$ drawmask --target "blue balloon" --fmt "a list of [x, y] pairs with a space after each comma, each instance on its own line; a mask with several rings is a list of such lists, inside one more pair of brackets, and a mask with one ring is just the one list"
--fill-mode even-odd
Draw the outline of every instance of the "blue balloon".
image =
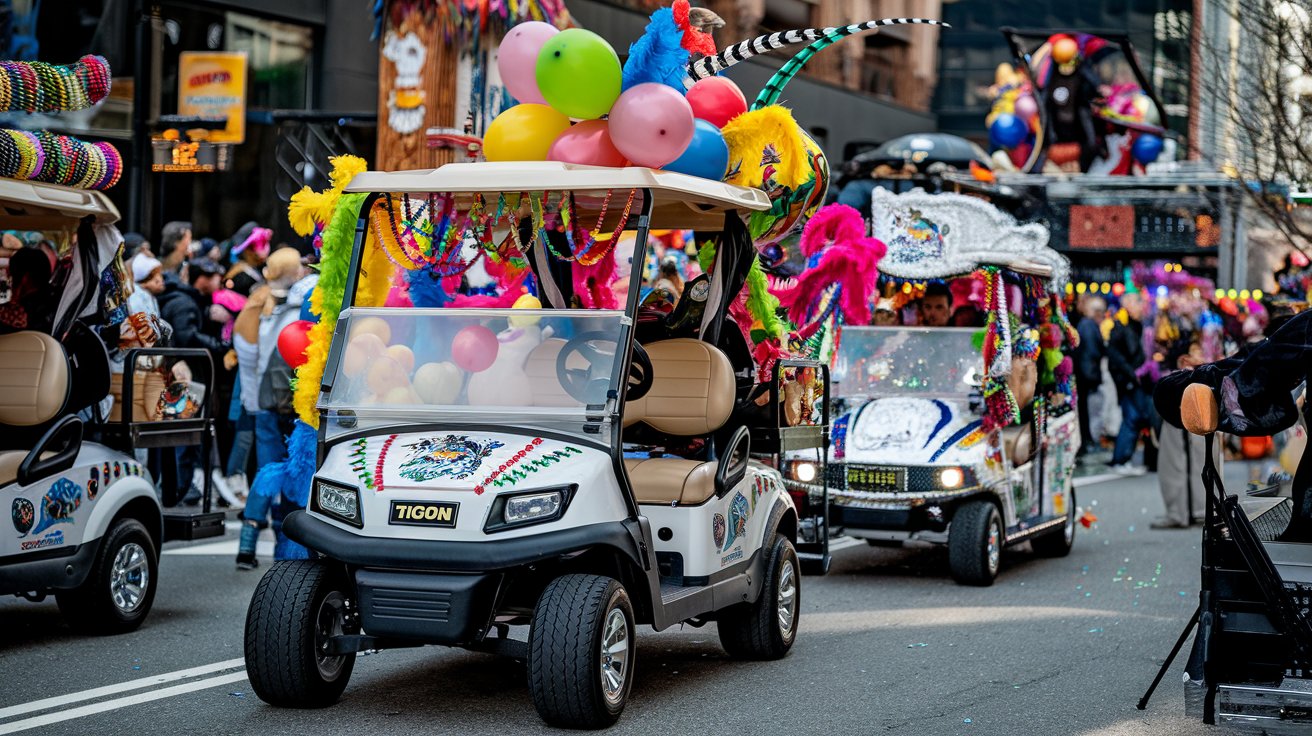
[[663, 167], [666, 170], [718, 181], [722, 180], [727, 170], [729, 159], [729, 149], [719, 129], [712, 123], [696, 118], [694, 135], [688, 147], [678, 159]]
[[1160, 155], [1165, 145], [1161, 137], [1148, 133], [1139, 133], [1132, 146], [1132, 154], [1135, 160], [1144, 165], [1154, 162]]
[[997, 115], [990, 128], [990, 140], [995, 146], [1007, 149], [1011, 149], [1023, 142], [1029, 133], [1028, 127], [1024, 121], [1011, 113], [1002, 113]]
[[301, 320], [309, 321], [315, 323], [319, 322], [319, 318], [311, 312], [311, 296], [314, 291], [312, 287], [305, 295], [301, 306], [300, 315]]

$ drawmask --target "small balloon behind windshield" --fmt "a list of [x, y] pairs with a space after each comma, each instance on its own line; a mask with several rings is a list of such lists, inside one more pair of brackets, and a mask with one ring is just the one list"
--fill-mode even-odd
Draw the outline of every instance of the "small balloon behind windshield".
[[976, 335], [983, 332], [976, 329], [943, 327], [937, 328], [850, 326], [844, 328], [832, 375], [833, 394], [841, 397], [911, 395], [940, 397], [967, 396], [982, 383], [984, 372], [983, 360]]

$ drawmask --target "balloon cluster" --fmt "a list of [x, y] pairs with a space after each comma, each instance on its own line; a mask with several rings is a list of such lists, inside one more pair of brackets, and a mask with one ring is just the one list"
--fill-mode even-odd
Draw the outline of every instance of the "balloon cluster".
[[502, 41], [498, 57], [498, 69], [509, 93], [520, 103], [504, 111], [489, 126], [484, 137], [484, 154], [489, 161], [558, 161], [575, 164], [618, 167], [632, 165], [663, 169], [719, 181], [724, 177], [729, 161], [729, 149], [719, 128], [748, 109], [745, 96], [735, 84], [722, 76], [700, 80], [688, 90], [654, 80], [628, 84], [630, 76], [612, 46], [596, 33], [578, 28], [561, 31], [544, 22], [528, 22], [515, 26]]

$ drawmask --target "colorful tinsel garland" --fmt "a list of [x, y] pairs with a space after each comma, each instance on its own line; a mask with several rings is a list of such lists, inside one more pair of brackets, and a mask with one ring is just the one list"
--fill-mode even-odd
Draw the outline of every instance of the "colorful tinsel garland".
[[540, 20], [562, 28], [570, 24], [570, 16], [563, 0], [375, 0], [373, 7], [375, 22], [371, 39], [380, 38], [386, 24], [395, 29], [406, 20], [418, 15], [425, 25], [437, 24], [448, 41], [458, 39], [466, 45], [487, 31], [501, 36], [517, 23]]
[[21, 111], [31, 113], [50, 113], [85, 109], [101, 101], [108, 95], [111, 85], [111, 75], [109, 65], [103, 57], [88, 55], [73, 64], [61, 66], [37, 61], [0, 61], [0, 111]]

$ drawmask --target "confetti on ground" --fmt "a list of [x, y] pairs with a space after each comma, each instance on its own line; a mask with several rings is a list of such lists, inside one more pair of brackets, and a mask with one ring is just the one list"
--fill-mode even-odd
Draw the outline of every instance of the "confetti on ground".
[[972, 723], [972, 719], [968, 718], [963, 719], [963, 723], [967, 724], [971, 724]]
[[1093, 628], [1088, 630], [1088, 633], [1103, 633], [1103, 628]]
[[240, 698], [244, 698], [244, 692], [236, 691], [230, 692], [230, 696]]
[[1134, 533], [1133, 532], [1135, 531], [1135, 527], [1134, 525], [1130, 525], [1128, 528], [1128, 532]]
[[1182, 597], [1187, 597], [1188, 593], [1185, 591], [1179, 591], [1178, 594]]
[[907, 649], [908, 648], [921, 648], [929, 646], [927, 643], [915, 643], [915, 644], [908, 645]]

